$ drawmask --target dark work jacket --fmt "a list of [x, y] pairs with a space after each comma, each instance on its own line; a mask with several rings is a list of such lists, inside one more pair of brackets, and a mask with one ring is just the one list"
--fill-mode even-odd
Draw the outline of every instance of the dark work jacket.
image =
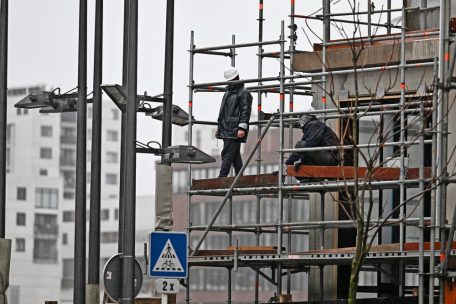
[[[218, 118], [218, 126], [216, 134], [216, 137], [220, 139], [236, 139], [246, 143], [249, 126], [249, 122], [251, 113], [252, 97], [250, 93], [245, 89], [243, 84], [238, 84], [236, 85], [230, 85], [227, 87], [227, 91], [223, 97]], [[246, 130], [246, 136], [241, 139], [237, 138], [237, 134], [238, 130]]]
[[[303, 134], [299, 147], [301, 148], [318, 147], [338, 146], [340, 142], [336, 134], [327, 126], [322, 122], [315, 118], [306, 123], [302, 128]], [[301, 158], [301, 155], [306, 152], [293, 152], [287, 160], [286, 163], [287, 165], [291, 165], [295, 162]], [[328, 153], [332, 153], [336, 159], [339, 159], [339, 154], [337, 150], [327, 151]], [[325, 151], [321, 151], [322, 153]]]

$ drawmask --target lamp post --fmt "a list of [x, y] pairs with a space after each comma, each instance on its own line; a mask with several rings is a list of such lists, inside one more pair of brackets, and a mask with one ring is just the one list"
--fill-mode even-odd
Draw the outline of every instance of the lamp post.
[[128, 46], [127, 67], [126, 80], [127, 78], [126, 93], [127, 100], [126, 111], [125, 146], [125, 181], [124, 220], [124, 248], [122, 258], [122, 282], [121, 303], [129, 304], [134, 302], [134, 273], [135, 251], [135, 224], [136, 196], [135, 192], [136, 184], [136, 128], [137, 116], [136, 111], [137, 105], [136, 101], [137, 83], [137, 64], [138, 20], [138, 0], [129, 0], [129, 5], [128, 10], [129, 14], [128, 21]]
[[74, 303], [79, 304], [84, 304], [86, 300], [85, 297], [86, 263], [86, 167], [86, 155], [87, 109], [87, 102], [86, 98], [87, 94], [87, 0], [80, 0], [79, 19], [79, 39], [78, 62], [78, 82], [77, 127], [76, 164], [76, 192], [75, 215], [75, 241], [74, 256], [75, 260], [74, 267]]
[[162, 142], [162, 147], [165, 148], [171, 146], [172, 136], [172, 120], [173, 89], [173, 53], [174, 31], [174, 0], [167, 0], [166, 25], [165, 52], [165, 60], [164, 83], [164, 94], [165, 100], [163, 110], [163, 119]]
[[101, 139], [102, 117], [102, 93], [101, 89], [102, 77], [102, 57], [103, 17], [103, 0], [96, 0], [95, 23], [94, 60], [93, 97], [92, 126], [91, 170], [90, 203], [89, 249], [88, 266], [88, 280], [87, 291], [89, 304], [99, 303], [100, 253], [100, 208], [101, 204], [100, 200], [101, 184]]
[[0, 9], [0, 238], [5, 238], [6, 216], [6, 139], [7, 117], [7, 62], [8, 28], [8, 0], [1, 0]]

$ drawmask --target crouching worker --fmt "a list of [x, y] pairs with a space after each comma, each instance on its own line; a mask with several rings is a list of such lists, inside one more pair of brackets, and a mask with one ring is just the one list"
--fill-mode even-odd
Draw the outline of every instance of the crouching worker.
[[[295, 148], [307, 148], [320, 147], [339, 146], [339, 140], [335, 133], [327, 126], [313, 115], [305, 114], [299, 118], [299, 123], [303, 133], [301, 140], [296, 143]], [[286, 161], [286, 165], [293, 165], [295, 170], [298, 171], [301, 165], [326, 166], [337, 166], [339, 163], [339, 155], [338, 150], [319, 150], [315, 151], [293, 152]], [[308, 178], [296, 178], [300, 180], [308, 180]]]

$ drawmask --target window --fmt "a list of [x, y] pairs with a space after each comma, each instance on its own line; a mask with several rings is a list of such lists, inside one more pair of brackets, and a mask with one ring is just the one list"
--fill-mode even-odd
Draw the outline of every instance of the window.
[[35, 207], [40, 208], [58, 209], [58, 189], [46, 188], [36, 188], [35, 193]]
[[118, 141], [118, 132], [113, 130], [108, 130], [107, 133], [107, 141]]
[[119, 218], [119, 209], [115, 208], [117, 209], [114, 209], [114, 220], [118, 220]]
[[24, 213], [17, 213], [16, 216], [16, 225], [19, 226], [25, 226], [26, 224], [26, 214]]
[[116, 243], [117, 241], [118, 235], [117, 231], [112, 231], [114, 232], [101, 232], [100, 238], [100, 242], [103, 243]]
[[107, 174], [106, 175], [106, 184], [109, 185], [117, 185], [117, 176], [118, 175], [109, 173]]
[[87, 107], [87, 114], [89, 119], [92, 118], [93, 110], [93, 108], [91, 107]]
[[25, 87], [18, 87], [20, 88], [16, 88], [8, 89], [8, 96], [27, 95], [27, 91]]
[[25, 252], [25, 239], [23, 238], [16, 238], [15, 244], [16, 246], [16, 252]]
[[118, 153], [116, 152], [107, 152], [106, 155], [106, 162], [109, 163], [117, 163], [118, 161]]
[[62, 243], [63, 245], [67, 245], [68, 243], [68, 235], [67, 233], [63, 233], [62, 236]]
[[66, 144], [75, 144], [76, 142], [76, 128], [72, 127], [62, 127], [61, 130], [61, 135], [60, 137], [61, 143]]
[[11, 304], [20, 304], [20, 286], [9, 286], [8, 290], [9, 292], [8, 303]]
[[50, 148], [40, 148], [40, 158], [43, 159], [52, 159], [52, 149]]
[[43, 238], [57, 238], [58, 234], [58, 230], [57, 215], [51, 214], [35, 214], [34, 230], [34, 234], [36, 237], [39, 236], [46, 236]]
[[74, 199], [75, 195], [74, 192], [64, 192], [63, 197], [65, 199], [69, 199], [67, 200], [71, 199]]
[[23, 109], [23, 114], [26, 115], [28, 114], [28, 109]]
[[73, 222], [75, 219], [75, 212], [73, 211], [64, 211], [63, 214], [63, 222]]
[[34, 239], [34, 242], [33, 257], [35, 261], [46, 262], [57, 262], [58, 255], [57, 246], [57, 240], [55, 239]]
[[22, 113], [22, 109], [21, 108], [17, 108], [16, 111], [16, 113], [19, 117]]
[[39, 171], [39, 175], [42, 176], [47, 176], [48, 174], [48, 173], [47, 169], [40, 169]]
[[65, 166], [75, 166], [76, 162], [76, 151], [73, 149], [61, 149], [60, 161], [60, 165]]
[[25, 201], [26, 199], [26, 188], [24, 187], [18, 187], [17, 190], [17, 200], [21, 200]]
[[40, 131], [41, 137], [52, 137], [52, 130], [53, 132], [52, 126], [41, 126], [41, 133]]
[[[61, 171], [63, 176], [64, 182], [64, 187], [65, 189], [70, 188], [72, 189], [75, 188], [75, 171]], [[65, 194], [64, 195], [65, 197]]]
[[61, 121], [63, 122], [72, 123], [76, 122], [77, 117], [76, 114], [78, 113], [74, 112], [66, 112], [61, 114]]
[[104, 221], [109, 220], [109, 209], [102, 209], [100, 215], [101, 220]]
[[111, 109], [112, 117], [113, 120], [118, 120], [119, 118], [119, 111], [116, 109]]

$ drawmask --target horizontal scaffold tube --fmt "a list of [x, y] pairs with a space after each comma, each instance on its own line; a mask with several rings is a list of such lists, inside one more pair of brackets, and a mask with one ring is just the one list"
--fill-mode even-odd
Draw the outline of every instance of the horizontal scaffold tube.
[[[396, 26], [388, 24], [370, 23], [357, 20], [353, 21], [354, 20], [334, 19], [330, 19], [331, 22], [336, 22], [353, 24], [362, 25], [368, 25], [378, 27], [389, 27], [399, 29], [401, 29], [401, 26]], [[311, 19], [316, 20], [325, 21], [325, 18], [323, 17], [306, 16], [302, 15], [292, 15], [296, 18], [305, 19]]]
[[[329, 108], [322, 110], [303, 111], [291, 112], [286, 112], [278, 115], [289, 116], [299, 116], [305, 114], [309, 114], [314, 115], [332, 113], [349, 113], [355, 109], [354, 107], [342, 107], [338, 108]], [[355, 107], [359, 112], [374, 110], [386, 110], [397, 109], [402, 110], [399, 108], [403, 107], [398, 103], [396, 104], [377, 104], [366, 106], [361, 106]], [[414, 101], [412, 102], [407, 102], [407, 106], [410, 107], [416, 106], [419, 107], [423, 101]], [[430, 105], [433, 103], [430, 101], [424, 101], [424, 105]], [[377, 99], [372, 97], [372, 101], [381, 100], [381, 98]], [[422, 96], [416, 95], [417, 99]]]
[[[368, 184], [373, 187], [398, 188], [400, 183], [407, 185], [418, 185], [419, 181], [418, 179], [413, 179], [401, 181], [397, 180], [379, 181], [370, 181], [361, 179], [356, 182], [352, 180], [346, 181], [343, 180], [326, 182], [309, 184], [287, 184], [281, 187], [281, 190], [293, 192], [299, 191], [310, 192], [319, 192], [326, 191], [328, 192], [337, 191], [341, 189], [357, 187]], [[241, 195], [245, 194], [245, 195], [257, 192], [274, 193], [279, 190], [279, 186], [264, 186], [260, 187], [251, 187], [235, 188], [231, 191], [235, 194]], [[211, 189], [209, 190], [189, 190], [188, 193], [192, 195], [218, 195], [227, 193], [227, 189]], [[425, 183], [429, 183], [434, 180], [427, 178], [429, 179], [425, 179]], [[456, 180], [449, 179], [448, 182], [456, 183]]]
[[279, 44], [283, 41], [279, 40], [275, 40], [273, 41], [255, 42], [251, 43], [233, 44], [217, 46], [202, 48], [196, 48], [192, 50], [190, 50], [190, 52], [197, 53], [201, 53], [211, 51], [227, 49], [231, 49], [236, 48], [234, 49], [249, 47], [255, 46]]
[[[341, 145], [339, 146], [316, 147], [302, 148], [297, 148], [283, 149], [282, 152], [285, 153], [299, 152], [314, 151], [323, 151], [345, 149], [352, 149], [355, 145]], [[402, 142], [386, 142], [384, 143], [359, 144], [355, 146], [359, 149], [368, 148], [382, 147], [393, 146], [400, 146]], [[407, 146], [412, 145], [419, 145], [419, 139], [412, 141], [405, 141], [403, 144]], [[433, 140], [425, 140], [424, 143], [427, 144], [431, 144]]]
[[[354, 43], [370, 43], [374, 41], [400, 40], [401, 36], [400, 34], [394, 34], [390, 35], [377, 37], [356, 39]], [[439, 33], [438, 29], [437, 31], [432, 30], [432, 31], [427, 32], [413, 33], [406, 34], [406, 38], [417, 38], [422, 37], [437, 36]], [[326, 46], [345, 45], [348, 43], [353, 43], [353, 41], [348, 42], [347, 40], [336, 40], [338, 41], [333, 41], [326, 43]]]
[[[337, 220], [332, 221], [318, 221], [300, 222], [282, 223], [282, 229], [287, 230], [303, 229], [310, 230], [323, 228], [330, 229], [334, 229], [353, 228], [355, 225], [353, 221], [347, 220]], [[279, 228], [279, 225], [275, 223], [269, 224], [253, 224], [231, 225], [214, 225], [212, 230], [217, 230], [221, 231], [228, 230], [235, 230], [240, 229], [244, 232], [246, 232], [245, 229], [251, 229], [255, 228], [255, 230], [250, 230], [247, 232], [256, 232], [258, 228]], [[398, 219], [372, 219], [370, 222], [370, 227], [375, 227], [380, 225], [391, 226], [395, 226], [399, 225]], [[408, 218], [403, 221], [406, 225], [415, 226], [419, 223], [419, 218]], [[203, 230], [208, 226], [192, 226], [187, 229], [194, 230]], [[424, 221], [430, 221], [431, 217], [427, 217]]]
[[[226, 81], [207, 83], [202, 83], [190, 85], [193, 89], [204, 88], [234, 84], [250, 83], [259, 82], [280, 81], [280, 77], [264, 77], [266, 78], [245, 79], [234, 81]], [[356, 70], [358, 73], [369, 72], [384, 70], [392, 70], [404, 67], [405, 68], [413, 68], [420, 67], [418, 68], [432, 66], [434, 62], [426, 61], [427, 62], [409, 64], [403, 65], [389, 65], [373, 67], [361, 67]], [[353, 73], [355, 69], [351, 69], [310, 73], [302, 73], [295, 75], [285, 76], [281, 77], [286, 80], [293, 79], [318, 77], [322, 76], [339, 75]]]
[[[337, 13], [333, 13], [322, 15], [316, 15], [316, 17], [320, 17], [321, 18], [325, 17], [344, 16], [363, 15], [370, 14], [372, 15], [380, 13], [395, 12], [401, 12], [403, 8], [397, 8], [395, 9], [384, 9], [380, 10], [364, 11], [357, 12]], [[417, 10], [420, 8], [418, 7], [410, 7], [405, 9], [407, 11]]]

